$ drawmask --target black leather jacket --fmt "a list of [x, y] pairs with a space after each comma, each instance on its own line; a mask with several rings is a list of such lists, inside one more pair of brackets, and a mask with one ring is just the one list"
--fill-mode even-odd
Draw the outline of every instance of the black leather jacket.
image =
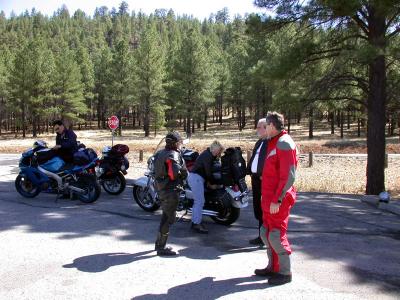
[[165, 149], [158, 151], [155, 155], [154, 165], [155, 179], [155, 187], [157, 192], [168, 191], [172, 191], [177, 190], [178, 186], [182, 186], [183, 180], [187, 178], [188, 173], [186, 168], [185, 163], [179, 150], [169, 149], [165, 148]]
[[259, 139], [256, 143], [253, 149], [252, 155], [247, 165], [247, 173], [248, 175], [252, 175], [251, 167], [257, 151], [261, 144], [262, 142], [263, 144], [260, 150], [257, 167], [257, 173], [253, 175], [256, 175], [260, 177], [262, 176], [263, 169], [267, 151], [268, 147], [268, 139]]
[[213, 171], [214, 163], [216, 159], [212, 154], [209, 148], [206, 149], [206, 150], [202, 152], [198, 158], [196, 160], [191, 172], [199, 175], [206, 181], [212, 184], [216, 183], [216, 181], [213, 175]]

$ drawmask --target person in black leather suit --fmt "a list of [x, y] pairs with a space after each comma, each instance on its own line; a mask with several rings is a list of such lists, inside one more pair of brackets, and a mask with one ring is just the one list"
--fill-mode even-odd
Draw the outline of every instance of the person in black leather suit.
[[182, 185], [188, 174], [184, 161], [181, 155], [180, 148], [182, 144], [182, 139], [178, 132], [172, 132], [167, 134], [166, 139], [166, 145], [164, 149], [156, 153], [154, 162], [155, 176], [155, 187], [161, 203], [162, 215], [156, 242], [155, 243], [155, 249], [158, 256], [172, 256], [178, 254], [170, 247], [166, 247], [167, 240], [169, 235], [169, 227], [175, 222], [177, 205], [179, 201], [179, 196]]

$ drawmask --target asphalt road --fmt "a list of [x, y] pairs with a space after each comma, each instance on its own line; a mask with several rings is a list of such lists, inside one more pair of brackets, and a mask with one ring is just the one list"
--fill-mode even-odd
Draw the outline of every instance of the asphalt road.
[[216, 225], [209, 219], [204, 219], [210, 231], [207, 236], [191, 233], [189, 220], [179, 222], [172, 227], [170, 242], [181, 254], [173, 258], [162, 258], [155, 255], [153, 248], [160, 215], [144, 212], [132, 200], [132, 189], [128, 186], [122, 196], [110, 196], [103, 192], [101, 198], [93, 205], [82, 205], [79, 201], [63, 200], [55, 201], [55, 196], [43, 194], [34, 199], [25, 199], [16, 193], [14, 186], [17, 159], [16, 155], [0, 155], [0, 299], [222, 299], [400, 299], [400, 218], [361, 202], [359, 196], [309, 193], [300, 193], [289, 226], [289, 236], [294, 252], [292, 256], [293, 272], [293, 283], [278, 287], [270, 287], [265, 279], [253, 276], [253, 269], [265, 267], [267, 263], [264, 250], [249, 245], [248, 240], [254, 237], [257, 232], [251, 206], [243, 210], [238, 222], [230, 227]]

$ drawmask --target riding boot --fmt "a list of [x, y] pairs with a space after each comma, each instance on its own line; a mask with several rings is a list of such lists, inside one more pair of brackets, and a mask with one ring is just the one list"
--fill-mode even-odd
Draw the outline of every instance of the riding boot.
[[158, 235], [157, 239], [155, 243], [155, 251], [157, 251], [157, 255], [162, 256], [173, 256], [177, 254], [175, 251], [173, 251], [171, 247], [166, 247], [166, 245], [169, 233], [163, 234], [159, 232]]

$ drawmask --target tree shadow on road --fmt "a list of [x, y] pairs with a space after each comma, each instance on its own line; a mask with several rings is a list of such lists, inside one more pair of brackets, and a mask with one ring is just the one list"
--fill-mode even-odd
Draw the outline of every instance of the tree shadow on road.
[[154, 257], [157, 255], [147, 255], [153, 252], [149, 250], [132, 254], [128, 253], [104, 253], [84, 256], [74, 259], [73, 263], [69, 264], [63, 265], [63, 268], [75, 268], [80, 271], [93, 273], [102, 272], [114, 266], [128, 264], [137, 261]]
[[213, 300], [224, 296], [246, 291], [255, 290], [259, 290], [269, 288], [268, 284], [264, 278], [261, 282], [260, 277], [250, 276], [251, 277], [236, 278], [221, 280], [214, 280], [214, 277], [205, 277], [197, 281], [192, 282], [180, 285], [170, 288], [166, 294], [147, 294], [131, 298], [133, 300], [145, 300], [166, 299], [170, 299]]
[[386, 294], [400, 294], [400, 252], [400, 218], [395, 215], [381, 211], [367, 204], [360, 201], [361, 197], [356, 195], [308, 193], [300, 193], [296, 204], [292, 209], [289, 227], [289, 238], [295, 253], [301, 253], [305, 254], [315, 261], [316, 268], [326, 262], [335, 262], [337, 272], [343, 272], [342, 276], [338, 276], [333, 282], [329, 276], [321, 278], [318, 272], [308, 272], [304, 275], [309, 279], [327, 287], [346, 285], [351, 290], [361, 286], [375, 287]]

